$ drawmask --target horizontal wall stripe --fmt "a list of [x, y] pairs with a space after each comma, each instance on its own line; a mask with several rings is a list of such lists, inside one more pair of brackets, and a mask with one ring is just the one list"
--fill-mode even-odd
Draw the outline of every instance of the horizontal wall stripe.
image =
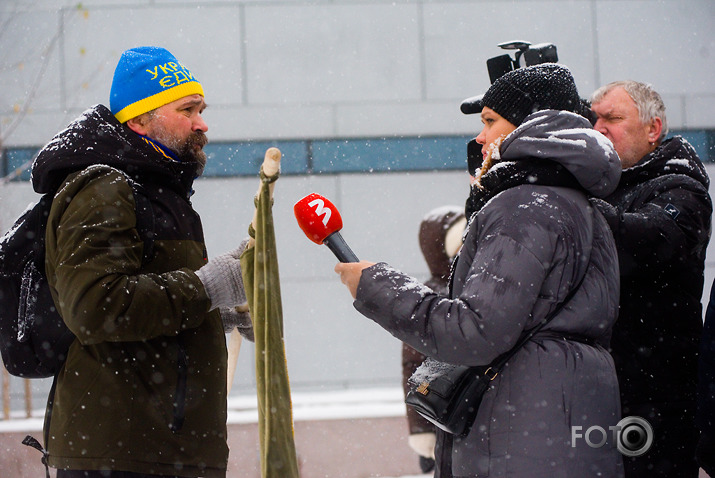
[[[466, 170], [466, 144], [472, 137], [460, 136], [440, 136], [426, 137], [411, 137], [307, 140], [224, 142], [209, 143], [205, 148], [208, 160], [204, 173], [204, 177], [256, 176], [266, 150], [272, 146], [278, 147], [283, 155], [282, 174], [294, 175], [307, 174], [328, 174], [362, 172], [397, 172], [439, 170]], [[715, 162], [715, 130], [672, 130], [670, 135], [682, 135], [693, 145], [703, 162]], [[1, 169], [3, 178], [33, 158], [40, 148], [8, 148], [3, 151]], [[16, 180], [30, 180], [29, 169], [24, 171]]]

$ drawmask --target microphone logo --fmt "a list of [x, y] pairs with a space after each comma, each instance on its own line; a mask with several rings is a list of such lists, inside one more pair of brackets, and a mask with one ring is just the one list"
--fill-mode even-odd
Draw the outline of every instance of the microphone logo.
[[325, 215], [322, 222], [326, 228], [331, 215], [332, 209], [325, 207], [324, 201], [318, 197], [312, 201], [308, 203], [308, 206], [315, 207], [315, 212], [317, 216]]
[[359, 262], [358, 258], [343, 239], [339, 232], [343, 227], [342, 219], [336, 207], [326, 198], [316, 193], [312, 193], [299, 200], [294, 206], [294, 213], [300, 227], [309, 239], [317, 244], [325, 244], [341, 262]]

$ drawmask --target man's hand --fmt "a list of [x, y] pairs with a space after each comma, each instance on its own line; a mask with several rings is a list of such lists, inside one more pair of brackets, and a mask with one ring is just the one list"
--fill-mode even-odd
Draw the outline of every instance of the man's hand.
[[375, 264], [374, 262], [361, 261], [356, 263], [338, 263], [335, 267], [335, 272], [339, 274], [341, 279], [342, 283], [346, 285], [354, 299], [356, 298], [357, 290], [360, 278], [363, 270]]

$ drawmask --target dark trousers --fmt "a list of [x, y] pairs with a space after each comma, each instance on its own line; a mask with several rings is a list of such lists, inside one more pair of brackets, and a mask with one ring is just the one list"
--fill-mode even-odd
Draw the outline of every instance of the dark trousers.
[[452, 478], [452, 461], [451, 454], [453, 443], [453, 436], [436, 428], [436, 442], [435, 451], [436, 461], [434, 471], [434, 478]]

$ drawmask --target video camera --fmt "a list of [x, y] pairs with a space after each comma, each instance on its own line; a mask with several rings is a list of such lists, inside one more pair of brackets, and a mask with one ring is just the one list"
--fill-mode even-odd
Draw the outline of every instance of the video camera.
[[550, 43], [543, 43], [532, 46], [530, 42], [522, 41], [512, 41], [498, 44], [499, 47], [506, 50], [518, 50], [513, 58], [508, 54], [497, 56], [487, 60], [487, 67], [489, 74], [491, 83], [503, 75], [515, 69], [525, 66], [530, 66], [550, 62], [556, 63], [558, 60], [557, 50], [555, 45]]
[[[511, 71], [526, 66], [531, 66], [543, 63], [558, 63], [558, 58], [556, 46], [550, 43], [543, 43], [535, 45], [525, 41], [513, 41], [497, 44], [501, 48], [507, 50], [517, 50], [513, 58], [508, 54], [501, 55], [487, 60], [487, 68], [492, 85], [498, 78]], [[475, 176], [482, 163], [482, 146], [473, 139], [467, 144], [468, 154], [467, 162], [470, 175]], [[462, 112], [466, 114], [475, 113], [482, 110], [481, 101], [483, 94], [475, 97], [464, 100], [461, 106]]]

